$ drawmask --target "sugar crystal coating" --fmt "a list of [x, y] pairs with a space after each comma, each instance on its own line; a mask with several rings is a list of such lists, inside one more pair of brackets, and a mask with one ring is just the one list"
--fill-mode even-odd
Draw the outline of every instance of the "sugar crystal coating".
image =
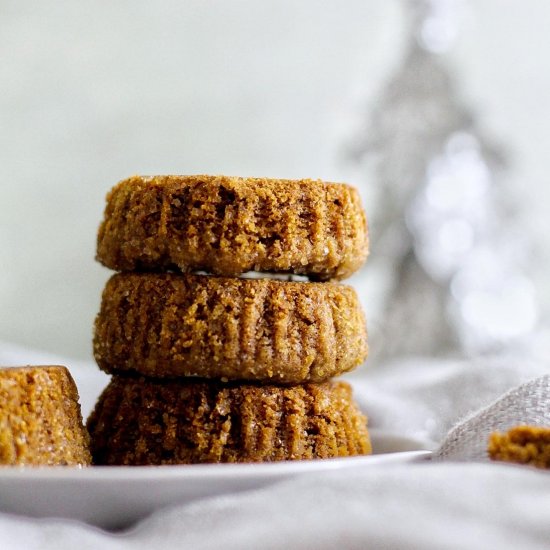
[[329, 283], [304, 283], [213, 277], [195, 275], [122, 273], [114, 275], [108, 282], [103, 293], [101, 309], [95, 323], [94, 352], [98, 365], [107, 372], [136, 371], [146, 375], [160, 377], [197, 376], [216, 378], [271, 381], [277, 383], [298, 383], [306, 381], [322, 381], [352, 369], [362, 362], [367, 354], [367, 338], [363, 314], [355, 290], [345, 285]]
[[170, 381], [114, 376], [100, 398], [88, 422], [92, 443], [93, 463], [115, 465], [144, 465], [271, 461], [324, 458], [369, 454], [371, 449], [365, 418], [354, 403], [349, 385], [343, 382], [330, 382], [292, 386], [260, 385], [185, 379]]
[[0, 465], [89, 465], [91, 460], [89, 449], [89, 436], [83, 425], [76, 386], [68, 370], [61, 366], [25, 367], [0, 368]]
[[368, 249], [367, 223], [358, 193], [354, 188], [345, 184], [327, 183], [317, 180], [291, 180], [200, 175], [196, 176], [135, 176], [119, 182], [108, 194], [104, 218], [98, 233], [97, 259], [109, 268], [120, 271], [177, 269], [183, 272], [202, 270], [225, 276], [234, 276], [247, 271], [276, 272], [289, 272], [308, 275], [319, 280], [342, 279], [350, 275], [364, 263]]

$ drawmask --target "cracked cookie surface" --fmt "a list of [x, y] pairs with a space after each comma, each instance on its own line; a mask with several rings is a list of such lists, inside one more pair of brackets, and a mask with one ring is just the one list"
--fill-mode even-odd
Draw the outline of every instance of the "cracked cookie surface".
[[34, 366], [23, 367], [0, 368], [0, 465], [23, 466], [90, 465], [89, 440], [88, 434], [82, 423], [78, 392], [75, 384], [68, 370], [61, 366]]
[[88, 421], [95, 464], [121, 465], [144, 465], [272, 461], [338, 457], [369, 454], [371, 450], [366, 419], [353, 401], [350, 385], [341, 381], [291, 386], [241, 384], [196, 380], [155, 381], [149, 378], [114, 376], [100, 398]]
[[305, 274], [317, 280], [342, 279], [350, 275], [364, 263], [368, 250], [368, 235], [366, 219], [357, 190], [345, 184], [327, 183], [317, 180], [293, 180], [199, 175], [195, 176], [135, 176], [120, 182], [109, 192], [103, 220], [98, 233], [97, 259], [107, 267], [119, 271], [147, 270], [152, 271], [176, 269], [182, 272], [201, 270], [224, 276], [235, 276], [248, 271], [275, 272]]
[[194, 376], [235, 380], [251, 380], [281, 383], [319, 382], [355, 368], [367, 357], [367, 337], [364, 317], [355, 290], [349, 286], [333, 283], [309, 283], [231, 278], [186, 274], [119, 273], [110, 278], [104, 290], [100, 312], [95, 321], [94, 354], [99, 367], [109, 373], [132, 371], [155, 377]]

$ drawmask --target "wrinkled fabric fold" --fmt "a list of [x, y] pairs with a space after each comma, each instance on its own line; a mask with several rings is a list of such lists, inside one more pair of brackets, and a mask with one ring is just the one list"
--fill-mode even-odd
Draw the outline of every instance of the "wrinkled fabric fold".
[[[416, 464], [380, 465], [291, 478], [257, 490], [208, 498], [159, 510], [127, 532], [113, 534], [67, 520], [36, 519], [0, 514], [0, 539], [14, 542], [14, 546], [27, 549], [102, 548], [109, 550], [143, 549], [152, 547], [205, 549], [290, 548], [394, 548], [421, 549], [462, 548], [547, 549], [550, 538], [550, 509], [547, 504], [550, 491], [550, 472], [527, 467], [489, 462], [486, 451], [488, 433], [518, 424], [550, 425], [550, 368], [544, 364], [513, 357], [494, 357], [470, 360], [443, 360], [411, 358], [376, 367], [365, 367], [345, 377], [353, 385], [355, 398], [369, 417], [371, 430], [379, 434], [396, 434], [418, 442], [419, 447], [434, 449], [434, 461]], [[86, 413], [106, 380], [91, 362], [76, 362], [0, 343], [0, 363], [13, 365], [49, 361], [67, 365], [77, 381]]]

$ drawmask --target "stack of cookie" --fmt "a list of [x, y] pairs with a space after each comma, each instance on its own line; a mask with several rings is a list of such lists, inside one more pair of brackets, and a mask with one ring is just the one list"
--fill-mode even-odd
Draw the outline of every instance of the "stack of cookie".
[[118, 272], [107, 282], [95, 326], [94, 353], [99, 367], [113, 376], [88, 421], [95, 464], [175, 464], [209, 462], [241, 462], [336, 457], [370, 453], [366, 420], [353, 401], [349, 384], [329, 379], [360, 364], [367, 355], [366, 327], [354, 289], [328, 280], [346, 278], [365, 261], [368, 245], [366, 221], [357, 192], [347, 185], [305, 180], [300, 181], [202, 176], [133, 177], [117, 184], [108, 195], [105, 216], [98, 235], [98, 260]]

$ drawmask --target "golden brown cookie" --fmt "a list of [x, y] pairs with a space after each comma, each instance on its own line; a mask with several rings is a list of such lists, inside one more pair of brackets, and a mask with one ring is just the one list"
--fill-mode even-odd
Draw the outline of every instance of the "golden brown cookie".
[[223, 276], [234, 276], [251, 270], [265, 272], [289, 272], [309, 275], [319, 280], [342, 279], [356, 271], [366, 260], [368, 245], [366, 220], [357, 191], [348, 185], [309, 180], [288, 180], [197, 175], [193, 176], [135, 176], [120, 182], [108, 194], [104, 218], [98, 233], [97, 259], [109, 268], [120, 271], [177, 269], [183, 272], [202, 270]]
[[505, 433], [496, 432], [491, 434], [488, 447], [488, 453], [491, 459], [494, 460], [533, 465], [540, 468], [550, 468], [550, 427], [524, 426], [515, 426]]
[[350, 386], [343, 382], [287, 386], [239, 384], [199, 380], [156, 381], [143, 377], [139, 378], [114, 376], [101, 396], [88, 422], [94, 464], [123, 465], [145, 465], [293, 460], [370, 454], [371, 449], [365, 418], [354, 403]]
[[341, 284], [284, 282], [265, 279], [256, 280], [195, 275], [131, 273], [113, 275], [104, 289], [101, 308], [95, 323], [94, 354], [99, 367], [109, 373], [135, 371], [148, 376], [163, 377], [197, 376], [201, 377], [267, 381], [282, 383], [318, 382], [352, 369], [366, 359], [367, 342], [364, 318], [354, 289]]
[[0, 368], [0, 465], [88, 465], [91, 461], [89, 450], [89, 436], [83, 425], [76, 386], [68, 370], [63, 366], [23, 367]]

